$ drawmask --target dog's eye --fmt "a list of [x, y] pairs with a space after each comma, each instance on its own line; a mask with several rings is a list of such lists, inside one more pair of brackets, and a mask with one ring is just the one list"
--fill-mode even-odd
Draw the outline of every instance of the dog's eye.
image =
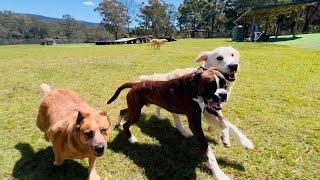
[[94, 135], [93, 131], [88, 131], [90, 132], [85, 132], [85, 136], [89, 139], [93, 138], [94, 136]]
[[223, 57], [222, 56], [218, 56], [216, 59], [220, 61], [224, 60], [223, 59]]
[[235, 54], [230, 55], [233, 57], [234, 55]]
[[101, 129], [100, 130], [101, 134], [106, 134], [107, 130], [108, 129], [103, 129], [105, 128]]

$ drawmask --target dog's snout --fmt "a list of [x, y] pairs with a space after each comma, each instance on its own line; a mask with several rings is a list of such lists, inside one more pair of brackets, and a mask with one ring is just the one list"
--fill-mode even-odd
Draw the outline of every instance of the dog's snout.
[[238, 69], [238, 64], [229, 64], [228, 66], [231, 72], [236, 72]]
[[219, 93], [219, 95], [220, 99], [221, 97], [221, 101], [223, 101], [223, 102], [227, 100], [228, 97], [226, 92], [223, 92]]
[[102, 143], [97, 144], [99, 145], [94, 146], [93, 150], [94, 150], [97, 155], [102, 155], [104, 151], [105, 147], [106, 146]]

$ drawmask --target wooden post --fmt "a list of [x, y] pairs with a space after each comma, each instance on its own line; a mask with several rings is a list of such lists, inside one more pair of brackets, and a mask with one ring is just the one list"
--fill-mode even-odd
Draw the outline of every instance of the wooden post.
[[254, 33], [255, 21], [255, 16], [254, 16], [252, 21], [251, 32], [251, 41], [254, 42], [254, 37], [255, 37]]

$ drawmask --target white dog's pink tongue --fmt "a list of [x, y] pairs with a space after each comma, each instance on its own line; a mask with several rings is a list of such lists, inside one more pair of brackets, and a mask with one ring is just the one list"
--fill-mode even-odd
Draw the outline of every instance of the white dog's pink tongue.
[[212, 101], [209, 101], [208, 103], [208, 107], [211, 109], [221, 109], [220, 104], [221, 103], [216, 103]]

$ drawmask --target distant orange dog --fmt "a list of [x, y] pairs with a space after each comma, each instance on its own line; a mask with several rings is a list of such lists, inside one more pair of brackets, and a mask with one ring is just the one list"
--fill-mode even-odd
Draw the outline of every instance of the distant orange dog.
[[156, 49], [160, 49], [160, 45], [161, 47], [165, 42], [169, 42], [168, 41], [167, 39], [151, 39], [149, 43], [151, 47]]
[[52, 90], [48, 84], [43, 84], [40, 86], [44, 96], [40, 106], [37, 121], [37, 126], [44, 134], [45, 140], [52, 142], [55, 156], [54, 165], [58, 166], [62, 165], [65, 159], [78, 159], [89, 158], [88, 179], [98, 179], [100, 178], [95, 169], [95, 161], [97, 157], [102, 156], [107, 145], [107, 141], [108, 135], [111, 129], [111, 122], [106, 113], [97, 110], [91, 107], [76, 93], [68, 89], [64, 88]]

